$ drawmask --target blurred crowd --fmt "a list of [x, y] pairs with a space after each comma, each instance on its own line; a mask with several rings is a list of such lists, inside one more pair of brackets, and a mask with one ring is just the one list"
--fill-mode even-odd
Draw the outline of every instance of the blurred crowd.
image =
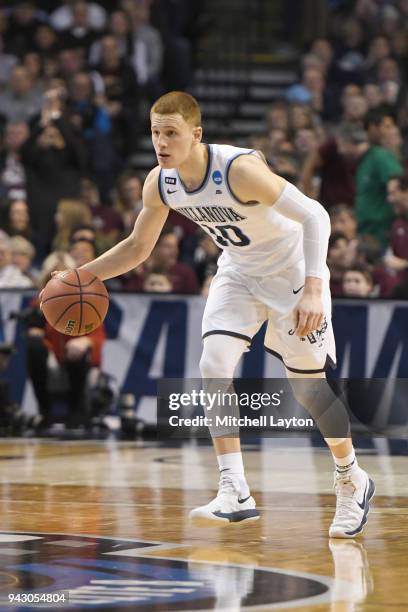
[[[139, 137], [146, 132], [150, 103], [161, 94], [172, 89], [188, 89], [193, 83], [194, 48], [202, 26], [202, 3], [185, 0], [115, 0], [50, 2], [30, 1], [6, 3], [0, 12], [0, 287], [43, 287], [52, 270], [83, 265], [127, 235], [141, 210], [143, 179], [132, 167], [132, 157], [138, 150]], [[229, 142], [262, 150], [274, 170], [298, 186], [306, 195], [318, 199], [331, 215], [332, 227], [328, 256], [333, 297], [379, 297], [408, 299], [408, 93], [406, 80], [408, 1], [404, 0], [383, 1], [371, 0], [331, 0], [331, 14], [326, 38], [315, 39], [305, 48], [295, 50], [299, 55], [299, 77], [280, 100], [271, 100], [264, 134]], [[109, 288], [127, 291], [196, 294], [206, 295], [217, 266], [218, 248], [191, 222], [172, 212], [154, 251], [144, 265], [107, 283]]]

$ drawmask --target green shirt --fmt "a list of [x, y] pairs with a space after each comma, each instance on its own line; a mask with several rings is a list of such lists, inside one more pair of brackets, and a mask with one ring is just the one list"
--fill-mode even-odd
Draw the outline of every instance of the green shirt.
[[394, 215], [391, 207], [387, 200], [387, 183], [390, 177], [402, 174], [402, 166], [394, 154], [381, 146], [371, 146], [361, 160], [356, 173], [356, 196], [355, 205], [360, 234], [370, 234], [377, 238], [383, 246], [387, 246], [389, 233]]

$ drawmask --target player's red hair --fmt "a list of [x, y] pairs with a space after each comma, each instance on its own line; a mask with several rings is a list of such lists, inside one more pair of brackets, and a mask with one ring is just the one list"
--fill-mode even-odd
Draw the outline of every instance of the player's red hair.
[[197, 100], [191, 95], [185, 92], [179, 91], [173, 91], [161, 96], [153, 105], [149, 114], [155, 113], [163, 115], [174, 114], [179, 114], [183, 117], [185, 121], [196, 127], [201, 126], [201, 111]]

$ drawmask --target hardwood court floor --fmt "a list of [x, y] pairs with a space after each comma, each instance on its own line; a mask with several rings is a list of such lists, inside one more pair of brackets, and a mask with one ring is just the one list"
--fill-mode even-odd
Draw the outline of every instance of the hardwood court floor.
[[[383, 452], [384, 441], [360, 456], [360, 463], [376, 481], [377, 492], [363, 537], [351, 541], [329, 540], [327, 536], [334, 509], [331, 460], [325, 449], [313, 449], [307, 445], [287, 447], [287, 441], [274, 439], [246, 449], [247, 476], [263, 517], [249, 526], [203, 529], [192, 526], [186, 518], [191, 508], [211, 500], [218, 479], [211, 447], [190, 445], [170, 449], [153, 443], [75, 442], [29, 440], [0, 440], [0, 590], [3, 597], [13, 588], [36, 592], [42, 589], [74, 589], [75, 610], [89, 609], [91, 600], [101, 588], [112, 588], [110, 610], [275, 610], [384, 612], [391, 610], [408, 610], [408, 456], [391, 456]], [[138, 594], [129, 608], [118, 598], [117, 589], [124, 586]], [[91, 609], [105, 610], [101, 602]], [[87, 566], [87, 574], [77, 574]]]

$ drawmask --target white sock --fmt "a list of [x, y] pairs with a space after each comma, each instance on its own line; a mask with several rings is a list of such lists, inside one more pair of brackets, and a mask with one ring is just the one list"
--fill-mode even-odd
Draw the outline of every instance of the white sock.
[[340, 458], [333, 456], [336, 468], [337, 473], [341, 474], [345, 474], [358, 467], [358, 463], [355, 454], [354, 447], [351, 452], [347, 456]]
[[236, 452], [232, 453], [229, 453], [218, 455], [217, 459], [220, 473], [225, 473], [232, 476], [239, 481], [240, 495], [244, 498], [250, 496], [249, 488], [245, 478], [243, 461], [241, 452]]

